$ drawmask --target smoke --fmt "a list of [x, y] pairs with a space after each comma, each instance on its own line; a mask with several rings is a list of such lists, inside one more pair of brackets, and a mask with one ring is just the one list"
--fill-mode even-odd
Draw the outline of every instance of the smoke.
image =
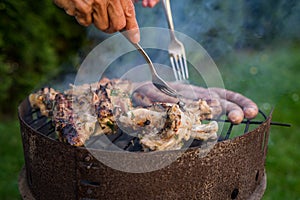
[[[170, 0], [173, 15], [173, 19], [176, 31], [186, 34], [201, 44], [214, 59], [218, 59], [237, 49], [253, 49], [257, 50], [261, 49], [275, 41], [281, 41], [289, 39], [300, 39], [300, 30], [299, 26], [300, 16], [300, 1], [292, 0], [276, 0], [271, 3], [267, 0], [229, 0], [225, 1], [219, 0]], [[137, 19], [140, 27], [158, 27], [167, 28], [167, 23], [163, 8], [161, 3], [157, 4], [154, 8], [143, 8], [141, 3], [136, 3], [136, 9]], [[111, 36], [100, 32], [93, 27], [89, 29], [88, 37], [101, 40]]]
[[[300, 1], [292, 0], [277, 0], [272, 2], [264, 0], [229, 0], [225, 1], [219, 0], [171, 0], [171, 7], [173, 14], [173, 19], [176, 31], [186, 34], [202, 45], [214, 61], [222, 60], [239, 49], [250, 49], [261, 50], [275, 40], [286, 43], [296, 40], [300, 40], [300, 28], [299, 24], [300, 18]], [[136, 9], [137, 19], [139, 23], [140, 27], [160, 27], [167, 28], [167, 22], [161, 2], [153, 8], [143, 8], [141, 3], [136, 3]], [[120, 77], [134, 66], [144, 64], [144, 61], [137, 52], [129, 52], [115, 59], [111, 64], [112, 67], [106, 71], [106, 75], [112, 78]], [[90, 25], [87, 32], [87, 36], [92, 42], [90, 46], [82, 48], [79, 60], [84, 60], [88, 53], [101, 42], [114, 35], [104, 33]], [[168, 58], [168, 52], [156, 49], [146, 49], [154, 63], [159, 63], [165, 65], [170, 65]], [[59, 88], [68, 85], [67, 83], [73, 82], [74, 75], [68, 75]], [[141, 35], [142, 40], [147, 40], [148, 35]], [[167, 47], [167, 40], [157, 40], [164, 43]], [[158, 35], [157, 38], [167, 38], [167, 36], [163, 36]]]
[[[241, 36], [241, 28], [243, 24], [243, 10], [241, 1], [200, 0], [171, 0], [171, 7], [173, 14], [173, 18], [175, 30], [186, 34], [201, 44], [214, 59], [223, 55], [224, 55], [233, 48]], [[150, 26], [163, 27], [167, 28], [166, 18], [161, 4], [159, 4], [153, 9], [145, 9], [140, 6], [136, 8], [138, 19], [140, 26], [145, 27]]]
[[[237, 1], [205, 0], [171, 0], [171, 7], [173, 15], [173, 19], [176, 31], [184, 33], [194, 39], [202, 45], [203, 45], [210, 55], [214, 57], [218, 57], [231, 50], [241, 37], [241, 28], [243, 25], [243, 5], [242, 1]], [[136, 7], [136, 13], [138, 22], [140, 27], [157, 27], [168, 28], [164, 11], [161, 2], [153, 8], [143, 8], [141, 4], [137, 2]], [[88, 37], [94, 39], [98, 42], [111, 36], [111, 35], [103, 33], [94, 27], [90, 27], [88, 34]]]

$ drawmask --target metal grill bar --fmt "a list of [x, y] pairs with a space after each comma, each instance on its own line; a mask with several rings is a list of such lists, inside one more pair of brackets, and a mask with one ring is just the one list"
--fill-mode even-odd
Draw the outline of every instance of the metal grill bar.
[[246, 127], [245, 125], [244, 133], [247, 133], [249, 130], [250, 124], [250, 120], [247, 120]]
[[[139, 138], [125, 133], [119, 130], [115, 134], [94, 136], [90, 138], [90, 139], [87, 143], [87, 147], [97, 147], [103, 148], [109, 150], [115, 149], [112, 145], [116, 145], [117, 147], [127, 151], [141, 151], [142, 147], [139, 142]], [[41, 115], [40, 111], [35, 109], [31, 109], [25, 117], [26, 121], [30, 126], [44, 135], [54, 139], [56, 139], [56, 135], [55, 130], [53, 123], [50, 119], [46, 117]], [[220, 142], [229, 139], [233, 131], [234, 127], [239, 126], [245, 125], [244, 133], [247, 133], [250, 129], [250, 125], [259, 125], [263, 123], [268, 117], [259, 109], [259, 113], [264, 120], [258, 121], [259, 116], [255, 119], [250, 120], [248, 119], [243, 120], [239, 125], [232, 124], [228, 119], [222, 119], [222, 115], [215, 119], [211, 119], [208, 121], [217, 121], [217, 122], [229, 124], [228, 130], [223, 130], [218, 140]], [[275, 122], [271, 122], [271, 125], [290, 127], [290, 124]], [[201, 146], [204, 142], [198, 140], [194, 140], [191, 144], [191, 146]], [[103, 138], [100, 137], [106, 137], [106, 142], [107, 139], [111, 142], [108, 144], [104, 142], [100, 143]], [[226, 132], [225, 136], [222, 135]]]
[[139, 141], [139, 138], [135, 137], [136, 138], [132, 139], [133, 140], [129, 142], [128, 145], [124, 150], [135, 152], [140, 151], [142, 151], [142, 146]]
[[229, 138], [232, 131], [232, 129], [234, 125], [234, 124], [231, 123], [229, 129], [228, 129], [224, 140], [230, 139]]

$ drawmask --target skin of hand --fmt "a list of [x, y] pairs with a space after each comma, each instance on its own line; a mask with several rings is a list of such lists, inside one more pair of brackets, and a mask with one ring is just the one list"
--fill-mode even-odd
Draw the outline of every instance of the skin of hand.
[[132, 0], [54, 0], [54, 3], [65, 10], [67, 14], [75, 17], [79, 24], [84, 26], [88, 26], [93, 23], [96, 27], [104, 32], [109, 33], [114, 33], [114, 32], [127, 30], [126, 35], [130, 41], [134, 43], [138, 43], [140, 39], [140, 35], [139, 28], [136, 18], [134, 6]]
[[[155, 6], [160, 0], [142, 0], [142, 3], [143, 7], [150, 7], [151, 8]], [[134, 3], [135, 1], [135, 3], [139, 1], [140, 0], [133, 0]]]
[[[237, 124], [241, 123], [244, 118], [250, 119], [255, 118], [258, 113], [258, 107], [253, 101], [246, 97], [238, 93], [229, 90], [218, 88], [204, 88], [191, 85], [180, 84], [176, 83], [168, 83], [183, 97], [182, 101], [184, 102], [201, 99], [206, 100], [209, 106], [211, 107], [213, 116], [216, 117], [223, 113], [226, 113], [228, 118], [233, 124]], [[148, 106], [155, 102], [162, 102], [177, 103], [178, 99], [166, 95], [161, 92], [150, 82], [147, 82], [143, 84], [136, 87], [135, 91], [132, 96], [135, 103], [142, 106]]]

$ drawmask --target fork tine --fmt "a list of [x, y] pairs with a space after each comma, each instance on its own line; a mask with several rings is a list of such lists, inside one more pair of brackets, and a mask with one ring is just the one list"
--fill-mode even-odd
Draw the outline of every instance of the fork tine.
[[179, 60], [178, 58], [180, 65], [180, 70], [182, 74], [183, 80], [186, 80], [187, 79], [186, 76], [185, 72], [186, 74], [183, 62], [183, 57], [181, 56], [179, 56]]
[[178, 81], [179, 80], [176, 68], [174, 63], [174, 59], [171, 55], [170, 57], [170, 60], [173, 71], [173, 72], [175, 76], [176, 81]]
[[153, 84], [160, 90], [164, 93], [171, 96], [176, 97], [178, 96], [177, 91], [171, 87], [163, 80], [159, 77], [155, 77], [157, 78], [153, 79]]
[[169, 87], [165, 87], [165, 89], [169, 91], [170, 93], [177, 94], [176, 90], [174, 90], [174, 89]]
[[171, 63], [176, 80], [184, 80], [188, 79], [188, 71], [185, 53], [185, 49], [183, 44], [177, 39], [174, 30], [174, 26], [173, 22], [172, 13], [170, 5], [170, 0], [162, 0], [162, 5], [163, 5], [167, 20], [169, 29], [170, 37], [171, 40], [169, 46], [169, 55], [171, 62]]
[[182, 75], [178, 62], [178, 56], [176, 56], [175, 59], [176, 63], [175, 61], [176, 70], [178, 74], [179, 80], [182, 80], [183, 79]]
[[166, 94], [170, 96], [177, 97], [176, 93], [175, 95], [173, 91], [171, 91], [167, 88], [163, 87], [162, 89], [161, 87], [161, 91], [162, 91]]
[[184, 52], [183, 56], [184, 70], [185, 68], [186, 79], [190, 78], [189, 77], [189, 73], [187, 65], [187, 60], [186, 59], [185, 52]]

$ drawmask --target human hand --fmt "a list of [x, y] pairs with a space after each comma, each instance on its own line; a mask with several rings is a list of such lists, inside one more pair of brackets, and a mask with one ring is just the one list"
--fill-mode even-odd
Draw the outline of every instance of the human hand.
[[[177, 83], [169, 83], [182, 97], [182, 102], [189, 102], [187, 101], [202, 99], [207, 101], [207, 103], [211, 108], [213, 117], [217, 117], [223, 113], [227, 114], [228, 118], [232, 123], [237, 124], [241, 123], [244, 118], [250, 119], [255, 118], [258, 113], [258, 107], [253, 101], [246, 97], [238, 93], [229, 90], [218, 88], [210, 88], [206, 89], [201, 87], [196, 86]], [[141, 86], [137, 86], [132, 96], [135, 104], [143, 106], [148, 106], [156, 102], [164, 102], [177, 103], [178, 99], [166, 95], [161, 92], [156, 88], [155, 88], [151, 82], [147, 82]]]
[[[142, 5], [145, 7], [150, 7], [151, 8], [155, 6], [160, 0], [142, 0]], [[139, 1], [140, 0], [133, 0], [134, 3], [135, 1], [135, 3]]]
[[136, 19], [134, 6], [132, 0], [54, 0], [54, 3], [65, 10], [67, 14], [75, 17], [80, 25], [87, 26], [93, 23], [97, 28], [107, 33], [114, 33], [114, 32], [127, 30], [127, 36], [130, 41], [134, 43], [138, 43], [140, 39], [139, 27]]

